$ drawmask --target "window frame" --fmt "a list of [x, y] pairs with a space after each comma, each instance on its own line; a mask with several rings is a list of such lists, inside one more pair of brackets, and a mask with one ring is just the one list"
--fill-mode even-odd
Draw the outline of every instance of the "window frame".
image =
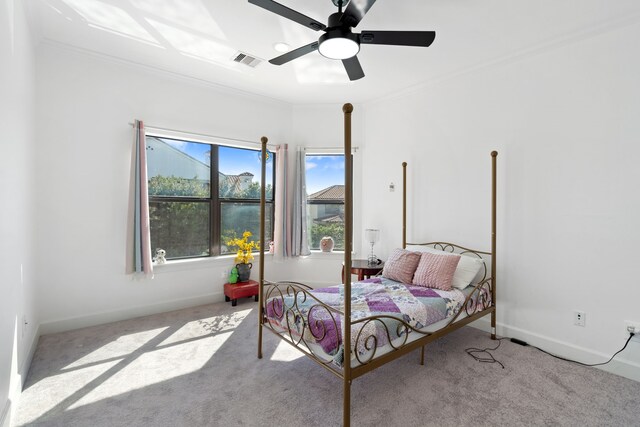
[[[182, 203], [207, 203], [209, 207], [209, 255], [182, 256], [167, 258], [168, 261], [191, 259], [203, 259], [230, 256], [235, 253], [222, 254], [221, 249], [223, 242], [221, 242], [222, 232], [221, 228], [222, 222], [222, 203], [254, 204], [260, 207], [260, 198], [228, 198], [220, 197], [219, 176], [219, 147], [253, 151], [258, 154], [260, 150], [242, 146], [230, 145], [214, 142], [202, 141], [191, 138], [176, 136], [168, 136], [147, 131], [146, 137], [200, 144], [206, 144], [211, 146], [210, 165], [209, 164], [210, 174], [209, 178], [210, 186], [210, 193], [208, 198], [202, 198], [190, 196], [153, 196], [148, 193], [148, 204], [165, 202]], [[272, 172], [270, 183], [272, 187], [271, 198], [265, 200], [265, 210], [271, 210], [271, 241], [273, 237], [275, 213], [276, 169], [275, 152], [270, 151]], [[268, 185], [269, 181], [262, 184]], [[258, 252], [257, 248], [254, 252]]]
[[[306, 162], [308, 157], [329, 156], [340, 156], [344, 158], [345, 156], [344, 152], [328, 152], [309, 150], [305, 150], [305, 175], [306, 173]], [[341, 202], [331, 201], [314, 201], [310, 202], [308, 199], [309, 194], [307, 194], [307, 199], [306, 204], [308, 209], [308, 205], [332, 205], [345, 206], [345, 199]], [[323, 251], [319, 248], [312, 248], [312, 244], [311, 230], [307, 230], [309, 250], [313, 252], [321, 253]], [[350, 155], [352, 178], [353, 182], [353, 175], [354, 155], [352, 151]], [[332, 252], [343, 253], [347, 248], [343, 248], [341, 249], [333, 249]], [[343, 176], [343, 180], [341, 185], [346, 186], [346, 183]], [[309, 213], [307, 210], [307, 216]]]

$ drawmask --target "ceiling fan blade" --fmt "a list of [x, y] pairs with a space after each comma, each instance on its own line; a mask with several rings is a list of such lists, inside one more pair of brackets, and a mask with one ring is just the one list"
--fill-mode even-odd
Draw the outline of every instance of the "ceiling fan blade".
[[274, 13], [298, 23], [316, 31], [325, 29], [326, 25], [317, 21], [283, 5], [271, 0], [247, 0], [252, 4], [261, 7]]
[[304, 55], [312, 52], [318, 49], [318, 43], [317, 41], [310, 44], [301, 47], [286, 53], [273, 59], [269, 60], [270, 63], [276, 65], [282, 65], [288, 62], [298, 58]]
[[359, 61], [356, 55], [352, 57], [347, 59], [343, 59], [342, 61], [344, 65], [350, 80], [352, 81], [357, 80], [365, 76], [365, 75], [362, 69]]
[[377, 0], [351, 0], [348, 5], [343, 14], [340, 21], [352, 27], [356, 27], [358, 24], [375, 2]]
[[360, 43], [369, 44], [395, 45], [428, 47], [432, 44], [435, 38], [435, 31], [364, 31], [359, 35]]

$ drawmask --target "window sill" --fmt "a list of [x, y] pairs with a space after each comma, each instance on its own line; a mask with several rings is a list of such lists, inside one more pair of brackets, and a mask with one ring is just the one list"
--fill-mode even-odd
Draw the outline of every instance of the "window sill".
[[[235, 265], [234, 263], [235, 255], [222, 255], [224, 256], [210, 257], [194, 258], [171, 260], [168, 261], [164, 264], [154, 264], [154, 273], [159, 273], [200, 269], [223, 268], [230, 269]], [[259, 254], [254, 254], [255, 259], [253, 263], [255, 264], [259, 258]], [[265, 259], [266, 259], [273, 254], [265, 253]]]
[[[325, 252], [317, 250], [312, 250], [311, 255], [306, 258], [315, 259], [326, 259], [324, 260], [332, 259], [330, 260], [338, 259], [343, 260], [345, 255], [345, 251], [339, 251]], [[352, 253], [352, 257], [355, 256], [355, 253]]]

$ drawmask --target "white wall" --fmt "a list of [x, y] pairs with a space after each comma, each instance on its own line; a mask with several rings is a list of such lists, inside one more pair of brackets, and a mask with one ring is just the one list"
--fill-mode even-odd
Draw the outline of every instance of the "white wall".
[[[640, 134], [640, 61], [634, 41], [640, 37], [640, 25], [636, 23], [508, 62], [488, 66], [412, 92], [366, 105], [364, 165], [363, 223], [378, 223], [383, 230], [398, 230], [394, 235], [383, 233], [382, 249], [400, 246], [401, 193], [384, 191], [389, 181], [401, 182], [401, 161], [409, 162], [409, 216], [408, 237], [410, 241], [448, 240], [479, 249], [490, 248], [490, 150], [498, 149], [498, 319], [501, 333], [519, 337], [553, 351], [591, 363], [602, 362], [622, 346], [626, 337], [624, 320], [640, 321], [640, 287], [637, 283], [637, 249], [640, 245], [640, 191], [640, 146], [637, 139]], [[614, 364], [607, 368], [640, 380], [640, 342], [633, 342], [618, 359], [629, 363]], [[573, 310], [586, 311], [586, 327], [573, 326]]]
[[200, 260], [156, 267], [155, 279], [137, 279], [125, 274], [125, 256], [130, 184], [130, 169], [133, 134], [128, 123], [137, 118], [156, 126], [257, 141], [265, 134], [273, 144], [290, 140], [292, 111], [289, 105], [264, 98], [236, 93], [162, 75], [143, 69], [69, 51], [47, 43], [39, 48], [37, 68], [37, 133], [38, 143], [36, 183], [38, 187], [37, 212], [39, 308], [45, 332], [67, 329], [222, 299], [223, 272], [233, 265], [232, 258]]
[[[0, 219], [0, 426], [9, 422], [10, 414], [9, 398], [14, 409], [23, 377], [26, 373], [30, 351], [36, 332], [32, 326], [38, 323], [34, 300], [33, 282], [34, 272], [34, 258], [32, 252], [32, 208], [34, 167], [32, 167], [34, 138], [32, 133], [34, 114], [34, 65], [33, 52], [22, 3], [14, 0], [1, 0], [0, 5], [0, 86]], [[25, 316], [29, 324], [22, 329]]]

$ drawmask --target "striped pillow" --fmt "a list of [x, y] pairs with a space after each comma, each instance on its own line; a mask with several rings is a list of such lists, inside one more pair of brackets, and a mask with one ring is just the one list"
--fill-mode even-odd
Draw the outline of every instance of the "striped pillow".
[[453, 276], [460, 259], [460, 255], [442, 255], [426, 252], [421, 253], [420, 260], [413, 279], [414, 285], [438, 289], [448, 291], [452, 290], [452, 284]]
[[415, 272], [421, 257], [419, 253], [409, 251], [397, 248], [390, 255], [384, 266], [382, 275], [387, 278], [393, 280], [406, 284], [411, 284], [413, 279], [414, 272]]

